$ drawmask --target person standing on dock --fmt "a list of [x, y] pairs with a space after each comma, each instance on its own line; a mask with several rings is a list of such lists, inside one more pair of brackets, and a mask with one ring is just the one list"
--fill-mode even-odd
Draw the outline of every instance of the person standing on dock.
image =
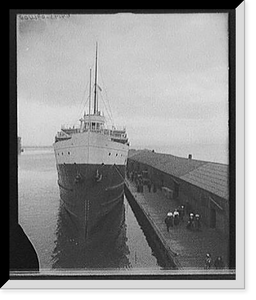
[[211, 255], [212, 254], [208, 253], [206, 255], [204, 269], [210, 269], [211, 268], [212, 260]]
[[134, 178], [133, 176], [136, 186], [138, 183], [138, 175], [136, 170], [134, 173]]
[[174, 224], [175, 226], [179, 225], [179, 213], [177, 209], [176, 208], [173, 214], [174, 220]]
[[184, 205], [182, 205], [178, 207], [179, 217], [181, 222], [183, 222], [184, 221], [185, 209]]
[[186, 228], [190, 230], [192, 230], [194, 226], [194, 214], [192, 213], [190, 213], [188, 222], [187, 223]]
[[195, 224], [195, 228], [196, 230], [200, 230], [201, 227], [200, 216], [197, 212], [197, 214], [195, 214], [195, 219], [194, 220]]
[[223, 260], [221, 256], [218, 256], [215, 261], [214, 263], [214, 267], [217, 269], [223, 269], [224, 268], [224, 264]]
[[169, 228], [172, 227], [173, 227], [173, 223], [174, 219], [173, 221], [173, 216], [172, 212], [168, 212], [166, 217], [165, 219], [165, 223], [167, 228], [167, 232], [169, 232]]
[[131, 171], [131, 180], [133, 183], [134, 179], [134, 173], [135, 172]]
[[148, 190], [150, 194], [151, 191], [151, 181], [149, 179], [148, 184]]

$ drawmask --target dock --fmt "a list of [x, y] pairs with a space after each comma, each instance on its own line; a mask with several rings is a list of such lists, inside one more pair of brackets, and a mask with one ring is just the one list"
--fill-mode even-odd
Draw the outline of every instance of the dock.
[[148, 239], [152, 241], [162, 254], [162, 258], [169, 263], [165, 263], [165, 267], [180, 270], [204, 270], [206, 253], [210, 253], [212, 257], [212, 265], [217, 256], [222, 256], [226, 268], [228, 268], [229, 256], [229, 239], [223, 236], [214, 228], [210, 228], [203, 223], [199, 231], [189, 231], [186, 227], [189, 215], [185, 215], [184, 220], [178, 225], [171, 228], [168, 233], [164, 220], [168, 211], [174, 211], [180, 204], [174, 199], [169, 199], [162, 190], [159, 189], [155, 192], [149, 192], [148, 188], [144, 184], [143, 192], [138, 192], [135, 183], [130, 180], [126, 179], [125, 184], [125, 193], [128, 200], [139, 220], [143, 222], [146, 228], [146, 234], [149, 235]]

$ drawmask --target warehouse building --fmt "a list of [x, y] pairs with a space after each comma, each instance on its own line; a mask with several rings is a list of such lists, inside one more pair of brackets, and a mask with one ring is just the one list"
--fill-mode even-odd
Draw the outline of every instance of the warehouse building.
[[225, 236], [229, 236], [229, 206], [228, 165], [224, 164], [195, 160], [190, 155], [186, 158], [179, 157], [168, 154], [157, 153], [153, 151], [145, 150], [133, 150], [129, 152], [127, 164], [127, 171], [145, 174], [155, 186], [159, 189], [172, 201], [176, 200], [179, 203], [191, 208], [194, 213], [200, 213], [202, 222], [209, 227], [217, 230]]

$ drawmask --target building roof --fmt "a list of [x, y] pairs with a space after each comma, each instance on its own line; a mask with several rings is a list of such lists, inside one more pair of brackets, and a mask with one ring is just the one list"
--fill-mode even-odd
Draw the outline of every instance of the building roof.
[[170, 174], [174, 176], [179, 177], [186, 174], [190, 172], [196, 168], [206, 163], [206, 162], [191, 159], [183, 158], [168, 154], [158, 153], [147, 150], [140, 150], [128, 156], [131, 159], [149, 165], [166, 173]]
[[180, 177], [180, 179], [184, 180], [190, 183], [210, 192], [222, 198], [227, 199], [229, 198], [228, 172], [228, 165], [213, 163], [207, 163], [194, 170]]
[[168, 154], [157, 153], [147, 150], [140, 150], [129, 154], [129, 159], [137, 161], [141, 163], [146, 164], [168, 174], [181, 179], [196, 186], [212, 193], [222, 198], [227, 199], [229, 194], [228, 179], [228, 165], [197, 160], [179, 157]]

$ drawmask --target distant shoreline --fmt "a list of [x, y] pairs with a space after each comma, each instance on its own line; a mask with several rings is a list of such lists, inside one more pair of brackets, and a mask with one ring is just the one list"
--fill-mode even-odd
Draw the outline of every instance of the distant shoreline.
[[[229, 157], [228, 145], [209, 144], [203, 145], [205, 144], [195, 144], [193, 145], [172, 145], [168, 147], [164, 146], [165, 147], [154, 146], [144, 147], [133, 147], [129, 150], [146, 150], [151, 151], [153, 150], [158, 153], [167, 154], [183, 158], [187, 158], [190, 153], [195, 161], [196, 160], [211, 162], [214, 163], [225, 164], [229, 164], [228, 156]], [[41, 150], [45, 149], [46, 150], [53, 149], [53, 145], [45, 145], [43, 146], [22, 146], [22, 150], [23, 148], [25, 153], [26, 150]]]

